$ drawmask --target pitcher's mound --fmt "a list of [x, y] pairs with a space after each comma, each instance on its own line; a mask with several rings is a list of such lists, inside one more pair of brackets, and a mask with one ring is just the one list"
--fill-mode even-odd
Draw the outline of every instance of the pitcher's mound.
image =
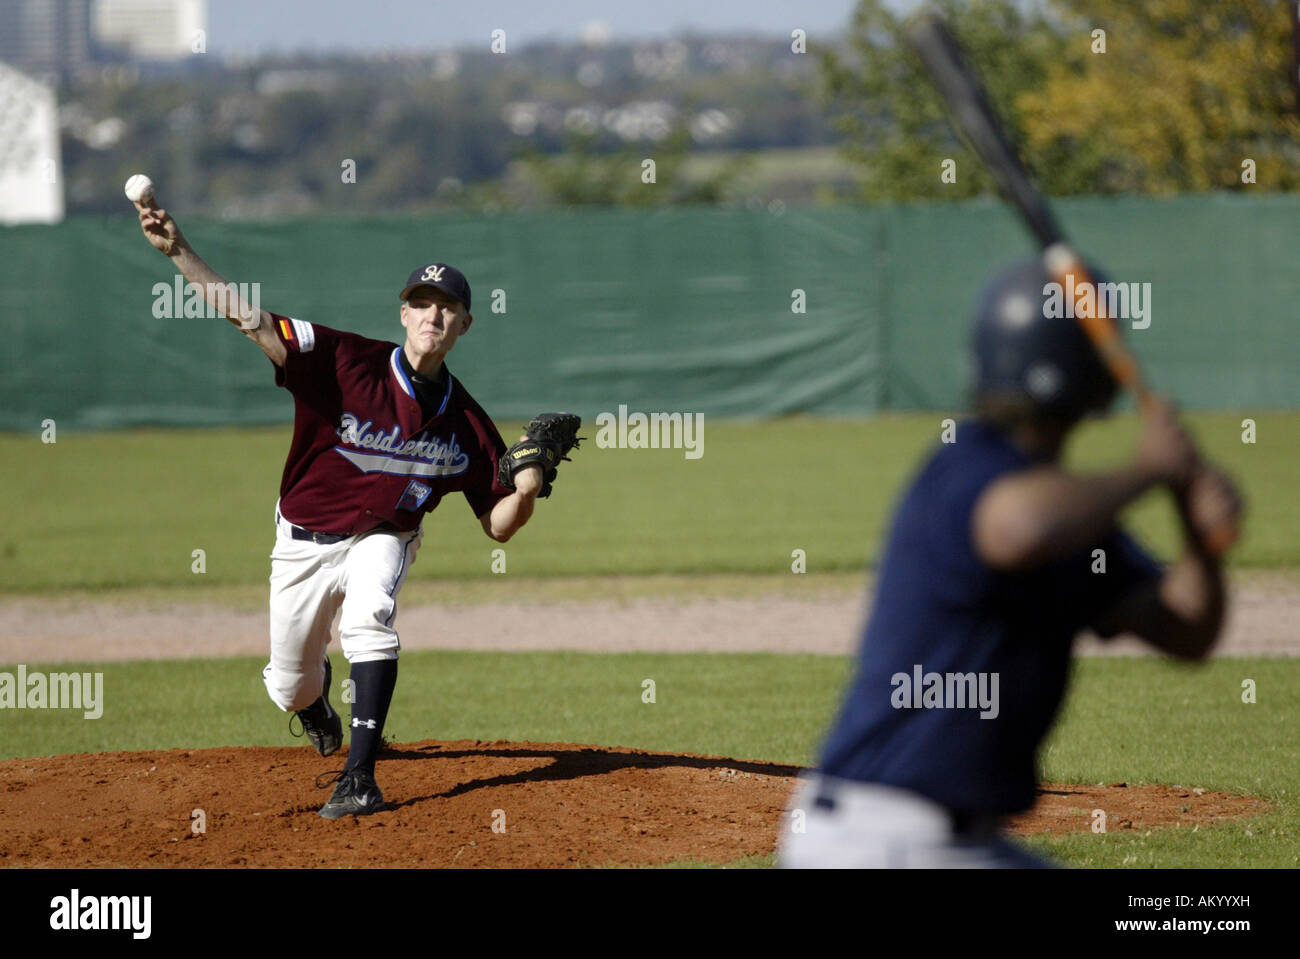
[[[22, 758], [0, 762], [0, 866], [89, 867], [156, 866], [203, 867], [542, 867], [632, 865], [684, 862], [723, 863], [772, 852], [798, 767], [767, 762], [559, 744], [466, 741], [406, 743], [384, 750], [377, 773], [389, 807], [376, 815], [327, 822], [316, 814], [330, 792], [313, 786], [318, 774], [343, 767], [344, 752], [323, 760], [308, 748], [233, 748], [107, 753]], [[1166, 787], [1123, 787], [1046, 786], [1038, 808], [1013, 823], [1016, 833], [1088, 831], [1098, 807], [1106, 812], [1108, 831], [1178, 824], [1189, 826], [1262, 811], [1263, 801]]]

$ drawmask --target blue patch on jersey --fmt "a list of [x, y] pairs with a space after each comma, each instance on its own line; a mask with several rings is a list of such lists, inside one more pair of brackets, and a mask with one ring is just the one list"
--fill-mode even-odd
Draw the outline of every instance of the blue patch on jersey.
[[399, 501], [397, 508], [401, 510], [417, 510], [425, 503], [432, 491], [432, 487], [413, 479], [408, 485]]

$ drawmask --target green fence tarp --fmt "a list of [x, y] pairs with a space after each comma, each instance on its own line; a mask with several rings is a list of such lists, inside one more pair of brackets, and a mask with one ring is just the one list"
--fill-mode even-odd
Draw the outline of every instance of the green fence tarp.
[[[311, 219], [279, 223], [180, 220], [199, 253], [231, 282], [258, 283], [262, 307], [326, 325], [400, 342], [397, 294], [413, 267], [438, 259], [464, 269], [474, 289], [474, 324], [448, 363], [495, 418], [524, 418], [544, 408], [570, 409], [589, 417], [619, 408], [739, 417], [807, 413], [850, 415], [892, 409], [959, 410], [969, 388], [968, 324], [977, 289], [1000, 266], [1033, 250], [1011, 213], [992, 199], [961, 204], [787, 209], [781, 213], [700, 209], [441, 216], [436, 218]], [[0, 388], [0, 429], [35, 432], [46, 418], [67, 429], [282, 422], [291, 418], [292, 400], [273, 386], [272, 366], [223, 319], [155, 317], [158, 283], [174, 289], [171, 265], [145, 242], [133, 217], [0, 229], [0, 324], [4, 341]], [[1126, 333], [1157, 387], [1191, 409], [1300, 407], [1300, 359], [1291, 330], [1300, 284], [1290, 240], [1300, 219], [1300, 196], [1203, 195], [1174, 198], [1077, 199], [1059, 202], [1059, 213], [1079, 244], [1116, 281], [1151, 283], [1151, 326]], [[796, 289], [804, 291], [806, 313], [791, 311]]]

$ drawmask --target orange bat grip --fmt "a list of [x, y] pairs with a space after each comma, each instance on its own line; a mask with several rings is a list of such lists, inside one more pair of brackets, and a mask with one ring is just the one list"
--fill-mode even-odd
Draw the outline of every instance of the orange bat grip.
[[[1135, 356], [1126, 346], [1114, 321], [1107, 315], [1101, 295], [1094, 295], [1095, 310], [1080, 313], [1070, 304], [1076, 318], [1093, 344], [1103, 364], [1120, 385], [1133, 390], [1143, 416], [1148, 411], [1151, 394], [1143, 378]], [[1079, 290], [1082, 284], [1090, 284], [1096, 293], [1095, 282], [1082, 258], [1070, 247], [1058, 242], [1044, 251], [1044, 260], [1050, 276], [1066, 290]], [[1220, 522], [1202, 537], [1201, 546], [1211, 555], [1220, 556], [1238, 539], [1239, 531], [1235, 520], [1229, 518]]]

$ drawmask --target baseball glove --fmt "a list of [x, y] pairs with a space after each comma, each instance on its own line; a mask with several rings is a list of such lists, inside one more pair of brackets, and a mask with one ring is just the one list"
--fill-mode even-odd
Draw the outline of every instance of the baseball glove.
[[576, 435], [581, 423], [580, 417], [572, 413], [552, 412], [535, 416], [525, 430], [526, 438], [510, 447], [499, 462], [498, 479], [501, 486], [515, 490], [514, 475], [521, 469], [535, 462], [543, 468], [543, 485], [537, 496], [548, 497], [557, 474], [558, 462], [569, 459], [567, 453], [580, 445], [581, 437]]

